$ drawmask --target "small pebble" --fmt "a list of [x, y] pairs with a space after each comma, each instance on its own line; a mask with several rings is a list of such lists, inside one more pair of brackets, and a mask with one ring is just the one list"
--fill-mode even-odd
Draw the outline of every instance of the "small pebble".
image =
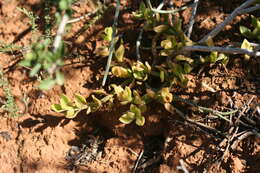
[[2, 131], [0, 132], [0, 136], [1, 136], [7, 141], [11, 140], [12, 139], [10, 134], [6, 131]]

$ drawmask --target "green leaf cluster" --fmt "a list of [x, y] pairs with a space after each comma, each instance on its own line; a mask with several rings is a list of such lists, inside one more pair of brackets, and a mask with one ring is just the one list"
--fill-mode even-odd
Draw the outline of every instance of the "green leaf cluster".
[[[250, 41], [249, 43], [247, 39], [244, 39], [242, 45], [241, 43], [241, 47], [242, 49], [253, 50], [253, 48], [250, 43]], [[244, 55], [245, 60], [249, 60], [250, 58], [250, 56], [248, 55]]]
[[54, 52], [50, 50], [50, 46], [51, 40], [47, 38], [47, 39], [44, 40], [40, 42], [36, 43], [33, 44], [32, 47], [31, 51], [26, 54], [25, 57], [19, 64], [26, 67], [31, 68], [30, 74], [30, 77], [37, 76], [40, 71], [43, 70], [47, 71], [47, 72], [53, 76], [51, 76], [50, 76], [41, 82], [39, 87], [44, 90], [49, 89], [54, 85], [57, 84], [62, 85], [64, 82], [64, 75], [58, 70], [55, 71], [54, 75], [52, 75], [52, 71], [52, 70], [57, 68], [58, 67], [63, 65], [62, 57], [65, 55], [64, 46], [62, 46], [55, 52]]
[[74, 101], [70, 101], [68, 97], [65, 95], [61, 95], [60, 102], [60, 104], [53, 104], [51, 107], [52, 110], [56, 112], [61, 113], [61, 112], [65, 114], [65, 117], [70, 119], [75, 118], [78, 114], [80, 112], [84, 110], [86, 111], [86, 114], [89, 114], [96, 111], [101, 108], [102, 104], [103, 104], [108, 101], [111, 101], [112, 97], [111, 95], [107, 95], [101, 99], [98, 99], [93, 93], [91, 96], [89, 100], [91, 101], [87, 101], [87, 98], [86, 98], [79, 94], [75, 94]]
[[145, 20], [147, 24], [146, 27], [151, 26], [153, 26], [154, 22], [154, 18], [153, 14], [155, 14], [148, 8], [147, 8], [144, 2], [141, 2], [140, 5], [139, 10], [135, 12], [133, 12], [134, 17], [135, 17], [140, 20]]
[[128, 78], [132, 81], [134, 81], [135, 80], [137, 84], [141, 85], [142, 83], [143, 82], [147, 80], [149, 75], [150, 74], [152, 69], [148, 62], [142, 63], [141, 61], [137, 61], [132, 64], [131, 67], [127, 68], [122, 66], [116, 66], [112, 67], [112, 72], [113, 76], [120, 78]]
[[[95, 54], [99, 56], [105, 57], [109, 55], [109, 44], [106, 43], [110, 43], [112, 40], [113, 28], [111, 27], [106, 27], [103, 32], [102, 36], [103, 40], [107, 41], [105, 43], [105, 44], [101, 46], [96, 49]], [[125, 48], [123, 43], [123, 39], [119, 39], [119, 38], [117, 35], [115, 38], [115, 45], [118, 45], [116, 49], [112, 52], [117, 62], [123, 62], [124, 60]]]
[[38, 16], [34, 15], [34, 14], [33, 12], [28, 10], [25, 8], [21, 8], [17, 7], [17, 9], [26, 15], [29, 19], [29, 23], [32, 27], [32, 32], [38, 32], [38, 26], [36, 22], [39, 18]]
[[130, 110], [128, 111], [119, 118], [119, 121], [125, 124], [129, 124], [133, 121], [135, 120], [135, 123], [139, 126], [143, 126], [145, 124], [145, 120], [144, 116], [141, 115], [142, 112], [141, 109], [136, 106], [137, 105], [131, 104], [130, 106]]
[[[204, 59], [203, 57], [203, 62], [214, 64], [218, 62], [223, 63], [221, 64], [227, 65], [227, 64], [229, 61], [229, 57], [226, 55], [222, 53], [219, 53], [215, 51], [213, 51], [213, 53], [212, 51], [208, 57], [207, 55]], [[214, 44], [213, 39], [208, 39], [207, 44], [209, 46], [214, 46]]]
[[249, 27], [241, 26], [239, 27], [240, 33], [244, 36], [250, 39], [255, 39], [260, 40], [260, 23], [259, 18], [258, 20], [255, 16], [251, 15], [251, 24], [253, 27], [253, 29], [247, 28]]

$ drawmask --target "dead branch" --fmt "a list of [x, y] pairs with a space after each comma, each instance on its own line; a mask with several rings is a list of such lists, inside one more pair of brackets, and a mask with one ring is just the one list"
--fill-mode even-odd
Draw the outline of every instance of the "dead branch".
[[138, 157], [133, 170], [133, 173], [135, 173], [138, 167], [140, 161], [144, 153], [144, 150], [142, 150]]
[[260, 52], [257, 52], [250, 50], [239, 48], [229, 47], [225, 47], [209, 46], [187, 46], [182, 49], [182, 52], [189, 51], [198, 51], [207, 52], [211, 52], [215, 51], [228, 54], [246, 54], [250, 56], [257, 57], [259, 57], [260, 56]]
[[75, 23], [85, 19], [93, 15], [100, 10], [99, 8], [95, 10], [94, 11], [79, 17], [72, 19], [67, 21], [67, 24]]
[[194, 0], [194, 2], [191, 16], [188, 29], [187, 34], [188, 37], [190, 38], [192, 32], [193, 26], [195, 22], [195, 18], [197, 10], [198, 4], [199, 4], [199, 0]]

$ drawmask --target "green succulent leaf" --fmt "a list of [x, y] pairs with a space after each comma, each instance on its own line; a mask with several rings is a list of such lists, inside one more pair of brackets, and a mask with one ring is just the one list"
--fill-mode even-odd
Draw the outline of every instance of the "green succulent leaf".
[[165, 87], [161, 89], [160, 94], [160, 95], [162, 98], [163, 103], [171, 103], [173, 101], [173, 97], [172, 92], [171, 94], [168, 87]]
[[120, 93], [124, 91], [124, 89], [120, 86], [118, 86], [114, 84], [110, 85], [112, 86], [114, 90], [116, 95], [118, 96]]
[[60, 100], [60, 104], [62, 109], [65, 110], [71, 110], [72, 108], [71, 103], [66, 95], [62, 94]]
[[185, 61], [189, 63], [190, 64], [191, 64], [195, 61], [194, 60], [188, 57], [182, 55], [178, 55], [174, 58], [178, 61]]
[[87, 105], [86, 99], [81, 95], [79, 94], [75, 94], [75, 99], [74, 100], [75, 104], [78, 108], [82, 108], [86, 105]]
[[120, 103], [123, 105], [127, 104], [131, 102], [133, 98], [132, 97], [132, 92], [130, 88], [129, 87], [125, 87], [124, 91], [119, 94], [118, 97], [119, 101], [122, 101]]
[[260, 22], [255, 16], [251, 15], [251, 22], [254, 28], [260, 28]]
[[32, 66], [32, 62], [29, 60], [26, 59], [22, 60], [19, 64], [19, 65], [27, 67], [31, 67]]
[[102, 103], [99, 99], [94, 96], [96, 95], [91, 95], [92, 99], [93, 99], [93, 103], [95, 104], [91, 105], [91, 111], [94, 112], [98, 110], [102, 105]]
[[211, 63], [216, 63], [218, 58], [218, 52], [214, 52], [216, 51], [212, 52], [211, 52], [208, 58], [208, 61]]
[[52, 104], [51, 107], [52, 110], [59, 113], [64, 111], [61, 106], [60, 104]]
[[87, 107], [86, 109], [86, 113], [87, 115], [91, 113], [92, 112], [91, 107]]
[[112, 67], [112, 71], [111, 69], [113, 75], [120, 78], [128, 78], [130, 75], [129, 70], [123, 67], [117, 66]]
[[146, 60], [145, 64], [146, 68], [145, 69], [147, 73], [149, 73], [153, 70], [152, 69], [148, 62]]
[[164, 82], [165, 78], [165, 74], [163, 70], [161, 70], [160, 73], [160, 78], [161, 82]]
[[127, 104], [131, 102], [133, 98], [132, 97], [132, 92], [131, 90], [127, 85], [124, 90], [121, 86], [112, 85], [112, 86], [114, 89], [116, 96], [117, 94], [117, 99], [119, 100], [122, 105], [123, 105]]
[[135, 117], [140, 116], [141, 116], [141, 111], [136, 105], [132, 104], [130, 106], [130, 112], [132, 112], [137, 116]]
[[124, 57], [125, 49], [123, 44], [120, 44], [119, 48], [115, 51], [115, 57], [118, 63], [119, 62], [123, 62]]
[[185, 74], [187, 74], [191, 72], [193, 68], [192, 67], [192, 66], [187, 63], [184, 63], [184, 65], [183, 69]]
[[[245, 39], [244, 39], [242, 44], [241, 47], [242, 49], [253, 50], [253, 48], [250, 43], [251, 42], [249, 42]], [[249, 60], [250, 58], [250, 56], [248, 55], [244, 55], [245, 60]]]
[[240, 26], [239, 29], [241, 34], [245, 36], [245, 37], [252, 38], [253, 36], [252, 31], [248, 28], [244, 26]]
[[178, 77], [180, 78], [183, 73], [183, 69], [181, 65], [179, 64], [173, 63], [172, 66], [172, 70], [173, 74], [174, 74]]
[[221, 61], [222, 64], [227, 65], [228, 61], [229, 61], [229, 57], [226, 55], [222, 53], [220, 53], [218, 57], [217, 61]]
[[173, 48], [173, 46], [172, 41], [167, 39], [168, 40], [165, 40], [161, 41], [161, 46], [165, 49], [169, 49]]
[[30, 72], [29, 76], [32, 77], [36, 75], [38, 73], [42, 66], [40, 63], [37, 63], [32, 69]]
[[119, 119], [119, 121], [125, 124], [130, 124], [135, 118], [135, 114], [131, 112], [127, 112], [127, 113], [122, 115]]
[[139, 126], [143, 126], [145, 123], [145, 118], [142, 116], [138, 117], [136, 117], [136, 124]]
[[59, 8], [62, 10], [66, 10], [69, 6], [68, 2], [65, 0], [61, 0], [59, 3]]
[[112, 35], [113, 31], [112, 27], [106, 27], [104, 31], [104, 34], [103, 39], [107, 41], [111, 41], [112, 39]]
[[169, 26], [167, 25], [160, 25], [153, 28], [153, 29], [156, 33], [160, 33], [164, 32], [169, 29]]
[[134, 90], [133, 92], [134, 98], [133, 103], [139, 105], [144, 104], [144, 103], [139, 93], [137, 92], [139, 91]]
[[133, 64], [132, 69], [132, 73], [134, 78], [138, 80], [143, 81], [147, 80], [148, 76], [148, 75], [151, 71], [151, 67], [148, 62], [145, 62], [145, 66], [142, 62], [138, 61], [137, 62]]
[[47, 79], [41, 81], [39, 87], [41, 90], [48, 90], [52, 88], [56, 83], [56, 81], [51, 78], [47, 78]]
[[76, 114], [74, 109], [69, 109], [71, 110], [67, 110], [66, 114], [66, 118], [72, 119], [76, 117], [77, 114]]

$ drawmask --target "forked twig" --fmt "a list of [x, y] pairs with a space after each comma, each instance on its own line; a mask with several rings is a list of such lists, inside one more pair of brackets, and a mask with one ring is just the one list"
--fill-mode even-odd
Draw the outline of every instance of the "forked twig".
[[248, 0], [245, 2], [233, 11], [225, 20], [209, 33], [201, 39], [198, 43], [202, 43], [206, 42], [209, 38], [213, 38], [227, 25], [238, 15], [239, 15], [245, 12], [245, 11], [243, 12], [244, 8], [245, 9], [257, 1], [258, 0]]

